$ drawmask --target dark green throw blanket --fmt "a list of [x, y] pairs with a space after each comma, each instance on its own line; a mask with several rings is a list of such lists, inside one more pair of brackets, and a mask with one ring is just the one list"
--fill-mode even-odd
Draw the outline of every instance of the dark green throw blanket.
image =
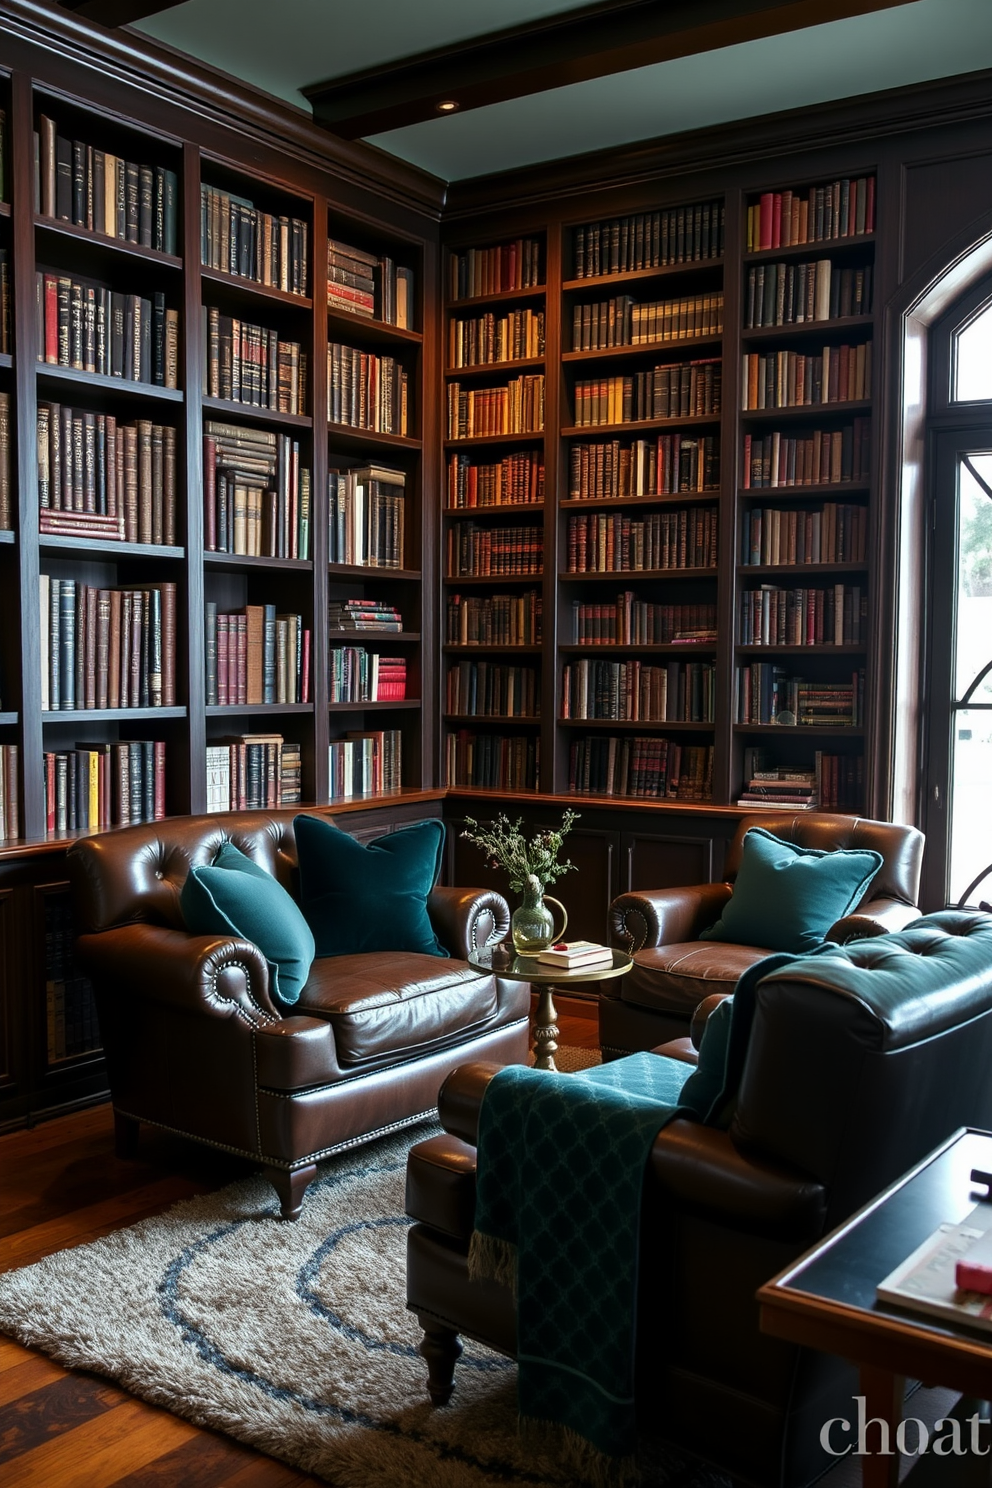
[[721, 1125], [728, 1123], [747, 1048], [757, 980], [796, 958], [785, 954], [767, 958], [742, 977], [734, 996], [715, 1010], [707, 1025], [698, 1067], [643, 1052], [579, 1074], [560, 1075], [518, 1066], [503, 1068], [489, 1084], [480, 1113], [476, 1218], [469, 1260], [470, 1276], [495, 1278], [516, 1291], [518, 1324], [518, 1396], [521, 1421], [559, 1428], [573, 1452], [576, 1469], [601, 1482], [622, 1476], [633, 1464], [636, 1446], [634, 1355], [640, 1207], [646, 1161], [656, 1135], [676, 1114]]

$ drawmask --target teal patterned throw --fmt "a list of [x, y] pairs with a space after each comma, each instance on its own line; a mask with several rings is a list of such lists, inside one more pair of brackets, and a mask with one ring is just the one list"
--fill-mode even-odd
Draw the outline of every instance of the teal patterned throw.
[[657, 1133], [676, 1115], [720, 1125], [728, 1125], [745, 1056], [758, 980], [798, 958], [779, 953], [748, 969], [729, 1003], [708, 1021], [698, 1066], [642, 1052], [581, 1073], [562, 1075], [519, 1066], [505, 1067], [489, 1082], [480, 1112], [476, 1217], [469, 1258], [470, 1277], [495, 1279], [515, 1291], [518, 1329], [518, 1397], [521, 1425], [556, 1430], [578, 1473], [596, 1483], [618, 1482], [633, 1468], [636, 1450], [635, 1315], [641, 1199], [646, 1162]]

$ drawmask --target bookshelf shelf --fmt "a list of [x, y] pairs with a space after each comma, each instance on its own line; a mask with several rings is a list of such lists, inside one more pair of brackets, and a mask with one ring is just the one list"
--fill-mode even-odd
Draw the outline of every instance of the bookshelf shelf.
[[345, 449], [366, 450], [384, 449], [420, 451], [422, 447], [421, 440], [412, 437], [371, 431], [347, 425], [327, 422], [327, 430], [332, 446], [339, 446]]
[[539, 516], [543, 514], [544, 506], [543, 502], [504, 502], [496, 504], [460, 507], [445, 507], [442, 514], [446, 518], [474, 519], [505, 514], [518, 516], [532, 514]]
[[273, 716], [294, 715], [312, 715], [314, 711], [314, 703], [261, 703], [247, 704], [206, 705], [204, 710], [206, 718], [235, 718], [245, 715], [269, 715]]
[[112, 393], [117, 397], [143, 403], [152, 402], [166, 402], [176, 405], [182, 405], [186, 396], [181, 388], [174, 389], [103, 374], [89, 372], [39, 361], [35, 363], [39, 383], [62, 385], [69, 389], [84, 387]]
[[819, 655], [824, 656], [865, 655], [866, 645], [841, 644], [789, 645], [775, 643], [766, 645], [740, 644], [735, 647], [737, 654], [760, 657], [772, 655], [807, 656]]
[[758, 250], [744, 250], [742, 260], [745, 265], [778, 260], [813, 259], [828, 257], [862, 255], [867, 248], [869, 255], [875, 250], [876, 233], [864, 233], [842, 237], [823, 239], [781, 247]]
[[634, 437], [641, 433], [650, 433], [656, 431], [710, 427], [718, 427], [722, 418], [718, 413], [712, 415], [688, 416], [583, 426], [569, 425], [561, 429], [562, 437], [594, 440], [616, 435]]
[[733, 724], [734, 735], [754, 734], [779, 737], [816, 736], [843, 739], [860, 739], [864, 737], [864, 728], [849, 726], [826, 727], [817, 725]]
[[237, 569], [241, 568], [256, 569], [286, 570], [303, 573], [313, 572], [313, 564], [311, 560], [281, 558], [277, 557], [223, 553], [214, 551], [205, 551], [203, 555], [204, 565], [208, 567]]
[[[715, 334], [630, 344], [586, 350], [575, 350], [563, 351], [561, 359], [563, 363], [582, 363], [592, 360], [613, 360], [624, 358], [670, 356], [676, 353], [718, 348], [723, 344], [721, 334]], [[710, 416], [711, 421], [716, 421], [719, 415]]]
[[709, 277], [716, 279], [722, 276], [724, 265], [723, 257], [696, 259], [679, 263], [607, 274], [593, 275], [565, 280], [562, 285], [562, 293], [591, 292], [608, 286], [625, 285], [635, 285], [661, 279], [704, 278]]
[[667, 733], [672, 731], [683, 732], [713, 732], [714, 726], [713, 721], [674, 721], [586, 718], [558, 718], [558, 725], [564, 728], [601, 730], [630, 729], [637, 731]]
[[5, 726], [16, 726], [19, 721], [19, 713], [15, 711], [0, 711], [0, 725]]
[[329, 713], [347, 713], [371, 711], [410, 710], [419, 710], [422, 705], [420, 699], [404, 698], [406, 699], [390, 699], [378, 701], [330, 702], [326, 705]]
[[874, 329], [874, 315], [870, 314], [821, 320], [807, 320], [799, 323], [743, 328], [741, 333], [742, 341], [751, 342], [777, 341], [783, 339], [805, 339], [814, 340], [825, 335], [831, 338], [838, 334], [862, 332], [869, 337]]
[[151, 558], [175, 561], [182, 561], [186, 555], [186, 548], [178, 546], [121, 542], [108, 542], [103, 539], [51, 534], [41, 534], [39, 538], [39, 548], [62, 552], [68, 555], [91, 556], [99, 554], [103, 559], [128, 558]]
[[13, 366], [13, 358], [11, 354], [7, 353], [0, 353], [0, 368], [7, 369], [11, 369]]
[[501, 656], [505, 654], [515, 656], [538, 656], [542, 654], [542, 647], [538, 644], [501, 645], [467, 642], [465, 643], [445, 643], [442, 648], [444, 654], [461, 655], [469, 653], [473, 656]]
[[444, 713], [442, 716], [445, 723], [470, 725], [479, 723], [526, 727], [536, 727], [540, 725], [540, 716], [529, 715], [483, 714], [484, 713], [460, 714]]
[[383, 580], [418, 583], [422, 580], [421, 571], [369, 566], [341, 564], [330, 564], [327, 569], [332, 582], [349, 578], [360, 578], [364, 580]]
[[447, 450], [469, 449], [473, 447], [491, 447], [502, 445], [544, 444], [545, 434], [542, 430], [536, 431], [445, 439], [444, 446]]
[[11, 214], [11, 206], [9, 202], [3, 201], [0, 204], [0, 217], [10, 218]]
[[456, 575], [446, 574], [443, 582], [460, 587], [466, 586], [533, 585], [540, 582], [543, 574], [539, 573], [503, 575]]
[[331, 646], [342, 644], [361, 645], [366, 641], [388, 642], [388, 644], [419, 644], [422, 638], [420, 632], [369, 628], [340, 630], [331, 628], [328, 633]]
[[13, 545], [16, 540], [16, 535], [11, 529], [0, 529], [0, 544], [4, 544]]
[[835, 418], [866, 413], [871, 410], [871, 401], [866, 399], [856, 401], [832, 402], [760, 409], [749, 409], [740, 411], [742, 419], [750, 422], [766, 423], [784, 420], [791, 422], [808, 422], [826, 417]]
[[258, 282], [248, 277], [228, 273], [200, 264], [200, 275], [204, 285], [204, 294], [208, 297], [212, 291], [205, 286], [216, 286], [233, 295], [274, 303], [305, 312], [312, 312], [314, 302], [308, 297]]
[[615, 497], [606, 495], [593, 497], [565, 498], [559, 502], [559, 509], [571, 512], [594, 510], [607, 510], [646, 507], [650, 508], [670, 506], [675, 507], [706, 504], [712, 505], [718, 501], [721, 493], [717, 490], [671, 493], [657, 493], [635, 496]]
[[185, 707], [158, 707], [86, 709], [42, 711], [41, 717], [44, 724], [65, 724], [74, 725], [80, 722], [106, 722], [153, 719], [185, 719], [188, 711]]
[[249, 420], [253, 424], [269, 424], [281, 428], [305, 430], [313, 428], [313, 420], [307, 415], [297, 415], [215, 397], [203, 396], [201, 403], [204, 411], [222, 414], [229, 418]]
[[867, 496], [870, 490], [868, 484], [857, 482], [840, 482], [800, 485], [790, 485], [741, 487], [737, 491], [738, 501], [764, 502], [768, 500], [791, 502], [842, 500]]
[[[78, 245], [86, 245], [87, 249], [106, 251], [123, 259], [137, 260], [159, 268], [181, 272], [184, 266], [181, 258], [142, 245], [94, 231], [85, 227], [35, 213], [34, 223], [39, 239], [39, 250], [47, 239], [72, 241]], [[38, 256], [44, 258], [41, 250]]]
[[868, 563], [861, 561], [826, 563], [805, 563], [770, 565], [737, 565], [737, 573], [743, 579], [758, 577], [773, 577], [783, 575], [796, 575], [828, 576], [834, 574], [844, 574], [869, 572]]
[[644, 569], [638, 570], [624, 569], [578, 572], [563, 571], [559, 575], [559, 583], [598, 581], [609, 580], [613, 581], [646, 580], [652, 581], [665, 580], [707, 579], [716, 580], [720, 574], [716, 567], [692, 568]]
[[712, 655], [718, 646], [714, 640], [709, 642], [677, 643], [638, 643], [594, 642], [558, 644], [558, 652], [563, 655], [630, 656], [653, 655], [690, 658]]
[[476, 307], [484, 307], [503, 304], [516, 301], [543, 298], [546, 293], [546, 286], [542, 284], [486, 295], [468, 297], [456, 300], [446, 300], [444, 307], [446, 312], [458, 312]]
[[457, 379], [525, 370], [543, 368], [547, 359], [543, 356], [482, 363], [475, 363], [463, 366], [447, 366], [443, 374], [447, 377]]
[[423, 344], [423, 334], [417, 331], [372, 318], [355, 315], [328, 307], [327, 320], [332, 341], [340, 334], [343, 338], [376, 344], [416, 348]]

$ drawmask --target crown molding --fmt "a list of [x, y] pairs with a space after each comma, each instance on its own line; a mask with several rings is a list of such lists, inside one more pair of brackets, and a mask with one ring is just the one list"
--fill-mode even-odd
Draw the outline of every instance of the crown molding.
[[107, 29], [45, 0], [0, 0], [0, 37], [30, 45], [78, 67], [89, 67], [105, 84], [117, 82], [162, 104], [177, 108], [255, 140], [310, 167], [334, 174], [351, 185], [436, 221], [440, 218], [447, 190], [444, 181], [366, 143], [345, 141], [316, 126], [304, 111], [135, 32]]
[[643, 182], [804, 153], [826, 146], [852, 147], [885, 137], [992, 117], [992, 69], [963, 75], [775, 113], [541, 163], [511, 171], [470, 178], [449, 183], [444, 222], [462, 220], [554, 200], [562, 201], [595, 190], [630, 187]]

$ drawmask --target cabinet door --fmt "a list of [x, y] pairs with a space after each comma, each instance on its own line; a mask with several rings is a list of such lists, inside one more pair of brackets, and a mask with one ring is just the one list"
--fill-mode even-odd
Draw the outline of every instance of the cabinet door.
[[24, 956], [24, 945], [19, 945], [16, 930], [18, 919], [16, 909], [17, 889], [0, 890], [0, 1114], [0, 1122], [18, 1117], [25, 1110], [26, 1092], [26, 1062], [24, 1055], [22, 1031], [24, 1018], [23, 998], [19, 994], [21, 987], [27, 984], [28, 977], [17, 974], [16, 959], [18, 952]]
[[710, 836], [696, 837], [675, 833], [632, 831], [622, 834], [620, 854], [621, 892], [642, 889], [658, 889], [710, 882], [723, 863], [723, 843]]

